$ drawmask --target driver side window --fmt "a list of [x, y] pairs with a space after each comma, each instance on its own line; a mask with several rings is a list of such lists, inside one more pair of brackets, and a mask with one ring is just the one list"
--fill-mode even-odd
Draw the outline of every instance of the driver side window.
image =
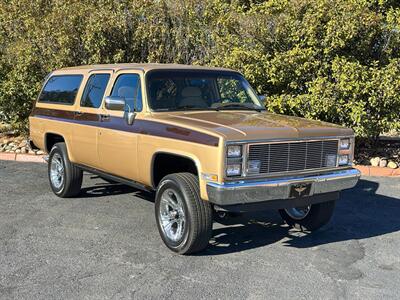
[[111, 96], [123, 97], [132, 112], [135, 107], [135, 111], [140, 112], [142, 109], [142, 95], [141, 90], [140, 79], [139, 75], [135, 74], [122, 74], [117, 77], [111, 93]]

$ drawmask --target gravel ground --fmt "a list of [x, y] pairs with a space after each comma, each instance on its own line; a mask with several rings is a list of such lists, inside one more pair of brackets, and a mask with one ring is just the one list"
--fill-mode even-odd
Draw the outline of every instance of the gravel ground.
[[206, 251], [194, 256], [181, 256], [173, 254], [162, 243], [155, 225], [152, 196], [121, 185], [111, 185], [92, 175], [86, 174], [81, 197], [72, 199], [60, 199], [53, 195], [49, 187], [45, 164], [24, 163], [0, 161], [0, 299], [136, 299], [164, 298], [187, 299], [215, 298], [228, 299], [236, 298], [265, 299], [398, 299], [400, 292], [400, 178], [363, 178], [354, 190], [343, 192], [331, 223], [316, 233], [309, 235], [289, 230], [282, 222], [276, 211], [260, 212], [226, 220], [224, 224], [214, 223], [214, 237]]

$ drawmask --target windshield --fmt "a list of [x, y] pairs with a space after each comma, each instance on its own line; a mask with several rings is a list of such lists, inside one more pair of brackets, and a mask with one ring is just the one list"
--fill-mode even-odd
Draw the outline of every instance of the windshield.
[[191, 71], [173, 70], [157, 70], [149, 73], [146, 77], [150, 108], [155, 111], [192, 110], [248, 109], [253, 110], [260, 110], [264, 108], [258, 97], [252, 89], [248, 82], [239, 74], [234, 72], [190, 70]]

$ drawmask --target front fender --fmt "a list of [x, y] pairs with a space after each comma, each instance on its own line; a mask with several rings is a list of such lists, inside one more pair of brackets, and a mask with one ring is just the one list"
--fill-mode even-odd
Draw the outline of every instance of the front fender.
[[[206, 187], [206, 183], [203, 179], [202, 177], [203, 169], [202, 164], [200, 160], [197, 156], [192, 153], [189, 152], [166, 148], [162, 148], [154, 152], [152, 156], [151, 167], [152, 173], [153, 171], [154, 161], [157, 154], [168, 154], [178, 156], [189, 159], [193, 161], [196, 167], [198, 173], [201, 199], [208, 200], [207, 192]], [[151, 174], [152, 181], [152, 185], [155, 189], [156, 188], [154, 182], [153, 183], [154, 176], [155, 175]]]

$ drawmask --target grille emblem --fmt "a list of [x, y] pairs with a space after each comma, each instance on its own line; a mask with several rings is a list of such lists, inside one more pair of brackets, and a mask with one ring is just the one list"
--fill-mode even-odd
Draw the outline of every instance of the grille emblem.
[[293, 197], [297, 198], [306, 196], [310, 195], [311, 185], [311, 183], [298, 183], [300, 184], [296, 184], [292, 185], [291, 189], [290, 196]]
[[298, 196], [300, 196], [302, 192], [306, 190], [307, 187], [302, 185], [300, 186], [298, 186], [293, 189], [300, 195]]

